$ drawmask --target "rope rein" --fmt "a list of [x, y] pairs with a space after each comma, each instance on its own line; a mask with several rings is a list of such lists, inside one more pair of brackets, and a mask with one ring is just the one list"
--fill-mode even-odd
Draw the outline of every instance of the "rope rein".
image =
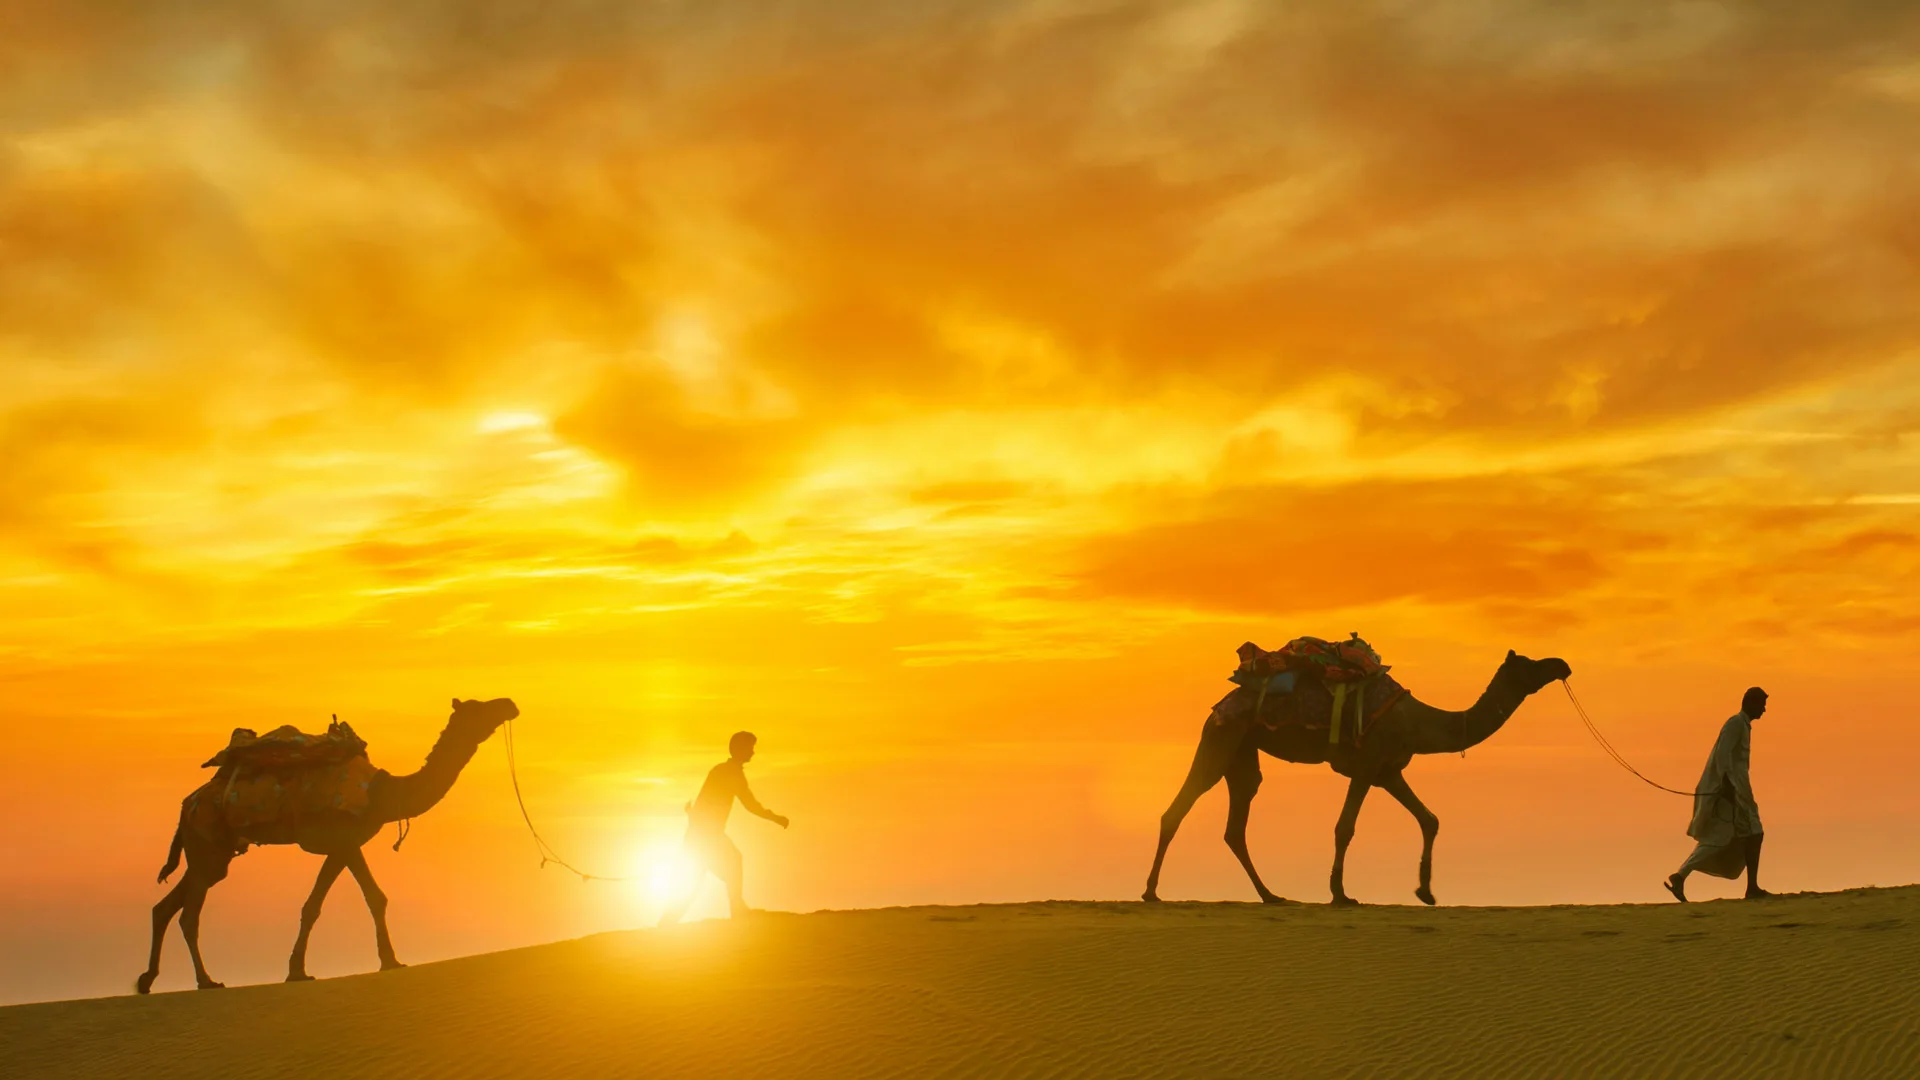
[[[582, 882], [601, 881], [614, 883], [634, 880], [628, 876], [614, 877], [591, 874], [581, 870], [560, 856], [538, 831], [527, 809], [518, 779], [513, 722], [509, 720], [504, 726], [504, 737], [509, 767], [509, 775], [519, 811], [536, 846], [541, 870], [551, 862], [579, 877]], [[1594, 740], [1614, 763], [1649, 786], [1665, 792], [1688, 797], [1718, 795], [1718, 790], [1709, 792], [1687, 791], [1658, 783], [1639, 771], [1613, 746], [1593, 721], [1573, 691], [1569, 682], [1563, 679], [1561, 684], [1578, 717]], [[406, 827], [400, 825], [400, 841], [405, 839]], [[396, 840], [395, 851], [400, 846]]]
[[1611, 744], [1592, 721], [1572, 690], [1569, 682], [1562, 678], [1561, 684], [1580, 719], [1594, 739], [1615, 763], [1650, 786], [1666, 792], [1689, 797], [1709, 796], [1718, 795], [1718, 789], [1710, 792], [1686, 791], [1669, 787], [1648, 778], [1627, 761]]
[[579, 877], [583, 883], [592, 881], [619, 882], [634, 880], [630, 877], [612, 877], [590, 874], [579, 869], [561, 857], [541, 835], [533, 823], [524, 802], [517, 776], [517, 769], [513, 728], [513, 723], [510, 719], [504, 726], [504, 739], [508, 758], [510, 779], [521, 815], [535, 843], [541, 870], [549, 863], [557, 865]]

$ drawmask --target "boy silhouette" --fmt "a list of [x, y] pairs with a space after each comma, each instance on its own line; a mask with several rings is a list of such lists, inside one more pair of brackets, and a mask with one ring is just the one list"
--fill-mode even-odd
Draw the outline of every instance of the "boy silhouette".
[[689, 821], [683, 849], [698, 871], [685, 894], [671, 902], [659, 921], [662, 927], [677, 923], [690, 905], [706, 872], [715, 875], [727, 885], [730, 915], [737, 918], [752, 911], [744, 900], [742, 881], [742, 856], [724, 831], [735, 798], [752, 814], [787, 828], [790, 820], [763, 807], [750, 791], [742, 767], [754, 757], [758, 737], [748, 731], [736, 732], [729, 741], [730, 758], [711, 769], [694, 801], [687, 806]]

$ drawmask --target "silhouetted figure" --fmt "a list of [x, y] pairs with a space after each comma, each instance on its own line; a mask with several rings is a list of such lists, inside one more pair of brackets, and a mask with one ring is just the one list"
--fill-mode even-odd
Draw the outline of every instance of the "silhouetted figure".
[[742, 856], [724, 831], [735, 798], [752, 814], [787, 828], [790, 820], [763, 807], [751, 793], [744, 775], [744, 765], [754, 757], [758, 737], [744, 730], [733, 735], [729, 743], [730, 758], [711, 769], [696, 799], [688, 807], [689, 821], [685, 839], [685, 852], [698, 869], [684, 896], [675, 899], [661, 916], [660, 926], [673, 925], [683, 917], [707, 872], [724, 881], [728, 891], [730, 914], [736, 918], [751, 911], [744, 900], [742, 878]]
[[187, 869], [181, 881], [153, 908], [149, 968], [137, 978], [136, 991], [147, 994], [157, 976], [164, 935], [177, 912], [200, 989], [217, 989], [224, 985], [211, 979], [201, 959], [198, 937], [200, 915], [208, 890], [227, 876], [230, 862], [250, 845], [293, 844], [325, 858], [311, 893], [302, 908], [299, 932], [289, 960], [288, 982], [306, 981], [305, 958], [309, 937], [327, 894], [343, 870], [352, 873], [370, 909], [382, 971], [404, 966], [395, 956], [385, 917], [387, 898], [373, 879], [361, 849], [386, 824], [409, 820], [433, 808], [447, 793], [478, 748], [502, 724], [519, 714], [513, 701], [504, 698], [487, 701], [453, 699], [450, 720], [419, 770], [402, 776], [378, 771], [369, 783], [369, 806], [358, 814], [341, 812], [297, 815], [289, 819], [255, 823], [236, 833], [219, 812], [226, 778], [210, 781], [184, 801], [169, 856], [158, 877], [163, 884], [186, 856]]
[[1751, 725], [1766, 711], [1767, 695], [1760, 687], [1747, 689], [1741, 710], [1725, 722], [1696, 788], [1694, 814], [1687, 833], [1698, 841], [1695, 848], [1676, 873], [1663, 883], [1679, 902], [1686, 902], [1685, 879], [1695, 871], [1728, 879], [1738, 879], [1743, 869], [1747, 875], [1746, 898], [1762, 898], [1771, 895], [1757, 884], [1763, 831], [1750, 780]]

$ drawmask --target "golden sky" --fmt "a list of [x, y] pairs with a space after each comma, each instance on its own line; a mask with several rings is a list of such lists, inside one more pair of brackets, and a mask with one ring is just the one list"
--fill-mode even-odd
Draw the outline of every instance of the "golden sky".
[[[791, 908], [1136, 894], [1156, 823], [1240, 643], [1362, 631], [1415, 693], [1446, 707], [1469, 702], [1506, 649], [1568, 658], [1595, 718], [1641, 767], [1683, 785], [1748, 683], [1774, 692], [1754, 750], [1775, 889], [1913, 881], [1920, 797], [1904, 793], [1920, 600], [1920, 21], [1901, 5], [1017, 3], [278, 4], [0, 4], [0, 679], [8, 707], [8, 855], [0, 872], [0, 1000], [113, 991], [136, 969], [174, 810], [230, 727], [353, 721], [385, 768], [414, 768], [454, 697], [514, 696], [531, 808], [560, 848], [609, 874], [646, 864], [736, 727], [762, 735], [753, 781], [794, 830], [736, 822], [756, 900]], [[1646, 901], [1685, 851], [1686, 808], [1612, 770], [1552, 688], [1471, 759], [1417, 762], [1409, 777], [1444, 820], [1435, 886], [1443, 902]], [[493, 744], [399, 855], [372, 845], [402, 956], [422, 959], [637, 924], [655, 911], [645, 893], [537, 872]], [[208, 961], [233, 977], [274, 977], [316, 863], [286, 851], [249, 854], [208, 904]], [[1269, 762], [1253, 851], [1278, 892], [1322, 900], [1340, 783], [1330, 772]], [[1414, 885], [1415, 827], [1386, 799], [1364, 816], [1348, 875], [1356, 896], [1397, 903]], [[1168, 897], [1251, 897], [1220, 838], [1216, 793], [1175, 842]], [[364, 910], [344, 886], [315, 940], [316, 973], [370, 965]]]

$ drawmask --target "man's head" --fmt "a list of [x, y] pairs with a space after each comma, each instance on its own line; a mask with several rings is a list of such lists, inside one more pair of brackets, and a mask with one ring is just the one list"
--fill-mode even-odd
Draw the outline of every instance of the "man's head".
[[751, 760], [754, 755], [757, 739], [753, 733], [745, 731], [734, 733], [729, 742], [729, 749], [731, 757], [744, 763]]
[[1751, 687], [1744, 694], [1742, 704], [1742, 711], [1750, 719], [1756, 719], [1765, 713], [1768, 695], [1760, 687]]

